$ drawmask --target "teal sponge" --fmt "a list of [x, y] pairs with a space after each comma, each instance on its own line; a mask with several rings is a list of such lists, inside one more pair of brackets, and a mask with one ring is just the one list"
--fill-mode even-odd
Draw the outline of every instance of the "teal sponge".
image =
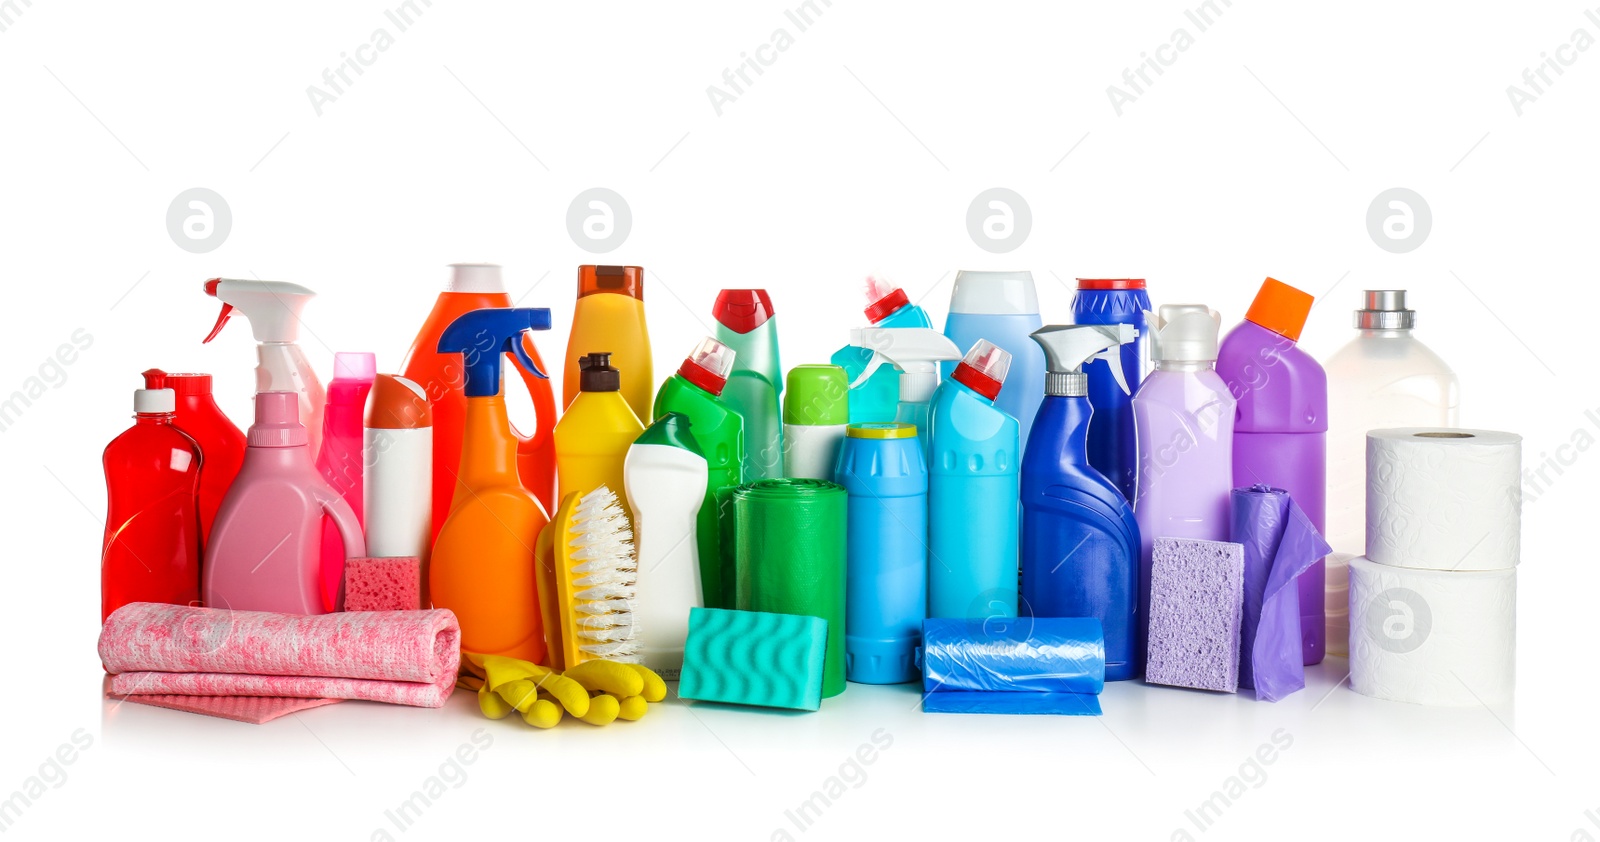
[[814, 711], [820, 709], [828, 625], [821, 617], [719, 609], [692, 608], [678, 695], [684, 699]]

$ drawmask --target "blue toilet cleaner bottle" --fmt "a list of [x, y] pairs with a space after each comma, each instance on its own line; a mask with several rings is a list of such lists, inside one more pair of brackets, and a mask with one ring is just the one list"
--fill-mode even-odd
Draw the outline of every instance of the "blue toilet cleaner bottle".
[[1016, 616], [1019, 537], [1018, 463], [1020, 454], [1020, 429], [1018, 421], [995, 405], [1012, 361], [1011, 354], [986, 340], [979, 340], [934, 395], [930, 420], [928, 614], [932, 618], [1008, 618]]
[[[871, 326], [881, 328], [932, 328], [932, 323], [928, 315], [919, 305], [911, 304], [904, 290], [877, 276], [869, 276], [866, 281], [866, 296], [869, 303], [864, 312]], [[893, 422], [897, 413], [899, 373], [891, 368], [879, 368], [868, 378], [849, 390], [849, 423]], [[830, 362], [845, 369], [847, 382], [854, 382], [872, 361], [873, 351], [848, 344], [832, 355]]]
[[1131, 324], [1103, 325], [1047, 326], [1032, 334], [1047, 358], [1045, 395], [1026, 445], [1021, 470], [1022, 537], [1020, 614], [1038, 617], [1090, 617], [1100, 619], [1105, 632], [1106, 680], [1128, 680], [1140, 676], [1145, 658], [1139, 647], [1139, 534], [1132, 507], [1116, 486], [1088, 462], [1087, 433], [1092, 413], [1083, 365], [1094, 359], [1107, 360], [1117, 380], [1124, 383], [1120, 367], [1120, 346], [1135, 341], [1136, 330]]

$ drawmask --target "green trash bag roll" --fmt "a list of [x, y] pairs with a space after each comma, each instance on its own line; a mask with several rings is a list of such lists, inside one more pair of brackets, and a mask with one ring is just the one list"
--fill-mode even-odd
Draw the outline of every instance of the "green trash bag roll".
[[822, 695], [829, 698], [845, 691], [846, 527], [848, 496], [842, 485], [822, 480], [794, 478], [771, 478], [744, 485], [733, 494], [737, 608], [741, 610], [822, 617], [828, 624]]

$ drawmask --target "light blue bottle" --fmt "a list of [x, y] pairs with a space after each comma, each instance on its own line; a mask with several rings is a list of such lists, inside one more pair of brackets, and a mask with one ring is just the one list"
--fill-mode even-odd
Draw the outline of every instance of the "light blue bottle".
[[[1020, 422], [1023, 442], [1027, 440], [1042, 400], [1046, 370], [1043, 352], [1029, 336], [1042, 326], [1036, 291], [1030, 271], [975, 271], [963, 270], [957, 273], [944, 333], [960, 348], [969, 348], [981, 339], [987, 339], [1012, 355], [1011, 373], [996, 402], [997, 406]], [[942, 372], [947, 378], [954, 369], [954, 363], [945, 363]]]
[[929, 466], [929, 516], [928, 613], [933, 618], [1007, 618], [1017, 616], [1019, 539], [1019, 422], [994, 405], [995, 396], [1001, 392], [1012, 359], [1009, 354], [986, 340], [980, 340], [939, 388], [932, 403], [930, 436], [933, 456]]
[[717, 322], [716, 339], [735, 351], [735, 363], [722, 395], [723, 401], [743, 417], [745, 430], [744, 477], [746, 483], [782, 476], [782, 440], [781, 395], [784, 383], [780, 362], [776, 319], [771, 300], [765, 289], [724, 289], [718, 295], [712, 312]]
[[848, 681], [871, 684], [893, 684], [917, 681], [920, 675], [913, 658], [927, 613], [927, 573], [928, 473], [915, 428], [899, 423], [850, 424], [840, 452], [836, 476], [848, 493], [847, 530], [846, 671]]
[[[923, 308], [911, 303], [902, 289], [876, 276], [869, 276], [866, 282], [866, 292], [869, 303], [864, 312], [871, 326], [883, 328], [932, 328], [932, 322]], [[891, 368], [880, 367], [870, 377], [849, 390], [849, 423], [888, 422], [895, 420], [898, 404], [899, 372]], [[854, 382], [870, 364], [873, 354], [870, 350], [854, 346], [844, 346], [831, 357], [831, 363], [845, 369], [847, 382]]]

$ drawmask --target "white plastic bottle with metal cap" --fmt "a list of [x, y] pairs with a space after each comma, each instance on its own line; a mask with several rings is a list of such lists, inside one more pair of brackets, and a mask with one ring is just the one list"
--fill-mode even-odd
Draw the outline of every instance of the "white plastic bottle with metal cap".
[[430, 402], [419, 384], [398, 375], [378, 374], [368, 396], [364, 419], [364, 522], [369, 556], [380, 558], [419, 558], [424, 586], [428, 583], [427, 564], [431, 542], [431, 491], [433, 436]]
[[1412, 335], [1417, 313], [1407, 307], [1405, 290], [1366, 290], [1362, 309], [1355, 311], [1356, 336], [1325, 362], [1329, 389], [1327, 537], [1336, 553], [1328, 559], [1326, 583], [1329, 655], [1348, 655], [1348, 559], [1365, 553], [1366, 432], [1375, 429], [1399, 427], [1453, 427], [1458, 425], [1459, 381], [1448, 364]]
[[667, 679], [676, 678], [681, 670], [688, 631], [689, 608], [703, 606], [698, 546], [697, 520], [708, 484], [708, 465], [700, 445], [694, 438], [689, 416], [676, 412], [666, 412], [640, 435], [627, 451], [623, 468], [625, 492], [634, 517], [634, 534], [637, 553], [637, 591], [632, 607], [634, 621], [643, 642], [644, 663]]

